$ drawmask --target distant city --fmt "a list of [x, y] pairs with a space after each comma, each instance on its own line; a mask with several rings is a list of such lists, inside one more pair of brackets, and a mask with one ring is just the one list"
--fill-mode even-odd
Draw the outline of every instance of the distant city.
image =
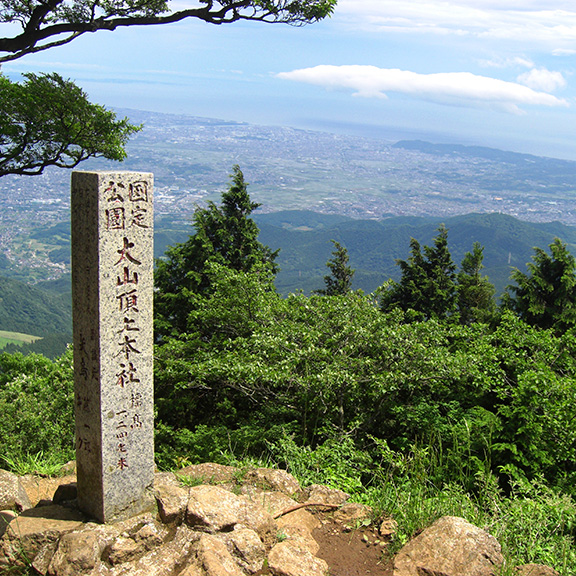
[[[169, 115], [122, 109], [119, 114], [144, 125], [144, 130], [129, 143], [127, 160], [122, 164], [96, 160], [87, 161], [77, 169], [137, 170], [155, 173], [155, 219], [163, 224], [182, 226], [189, 222], [196, 206], [208, 200], [218, 201], [220, 192], [226, 188], [231, 167], [237, 163], [244, 172], [252, 198], [261, 203], [263, 212], [302, 209], [363, 219], [382, 219], [393, 216], [428, 216], [447, 217], [475, 212], [500, 212], [530, 222], [559, 221], [568, 225], [576, 225], [576, 162], [511, 153], [484, 148], [438, 145], [421, 142], [391, 142], [382, 133], [382, 139], [340, 135], [281, 127], [268, 127], [178, 115]], [[56, 246], [33, 239], [33, 232], [69, 220], [69, 170], [50, 169], [38, 177], [4, 177], [0, 179], [0, 259], [5, 259], [4, 267], [22, 267], [37, 271], [37, 279], [58, 278], [66, 270], [67, 262], [49, 256]]]

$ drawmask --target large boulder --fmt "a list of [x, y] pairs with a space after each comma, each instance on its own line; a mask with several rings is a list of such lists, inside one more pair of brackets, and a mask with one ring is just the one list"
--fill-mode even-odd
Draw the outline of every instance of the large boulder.
[[503, 561], [500, 544], [493, 536], [459, 517], [446, 516], [438, 520], [402, 548], [394, 559], [394, 576], [419, 576], [426, 574], [442, 576], [496, 576]]
[[266, 542], [276, 537], [276, 525], [271, 515], [264, 510], [260, 505], [245, 496], [238, 496], [218, 486], [201, 485], [192, 487], [186, 513], [186, 523], [191, 526], [201, 528], [208, 532], [231, 531], [236, 525], [240, 524], [257, 532], [261, 539]]
[[0, 469], [0, 510], [15, 510], [19, 512], [23, 510], [31, 508], [31, 503], [26, 492], [23, 487], [19, 477], [12, 473], [5, 470]]

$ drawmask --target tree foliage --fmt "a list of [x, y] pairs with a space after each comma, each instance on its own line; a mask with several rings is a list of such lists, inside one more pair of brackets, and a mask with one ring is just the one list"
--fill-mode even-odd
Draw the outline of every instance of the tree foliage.
[[496, 310], [495, 296], [495, 289], [487, 277], [481, 274], [483, 267], [483, 247], [475, 241], [472, 252], [466, 253], [461, 263], [460, 270], [457, 275], [457, 285], [458, 307], [461, 322], [466, 323], [489, 320]]
[[349, 259], [348, 251], [336, 241], [332, 240], [334, 247], [334, 251], [332, 252], [333, 258], [328, 261], [326, 265], [330, 270], [331, 274], [324, 277], [325, 289], [318, 290], [316, 293], [329, 296], [346, 294], [351, 291], [352, 281], [354, 274], [354, 270], [348, 265]]
[[260, 206], [251, 200], [243, 174], [238, 166], [234, 166], [229, 190], [222, 193], [220, 206], [210, 201], [206, 208], [198, 208], [193, 215], [194, 234], [185, 242], [174, 246], [167, 250], [165, 259], [158, 261], [155, 278], [157, 288], [155, 306], [158, 336], [174, 333], [185, 333], [188, 327], [188, 317], [198, 304], [198, 298], [209, 293], [213, 287], [213, 275], [210, 271], [210, 265], [219, 264], [233, 270], [245, 272], [257, 271], [272, 290], [269, 280], [278, 270], [275, 260], [277, 254], [258, 241], [259, 228], [249, 215]]
[[448, 233], [446, 228], [441, 224], [433, 242], [433, 246], [425, 246], [421, 248], [420, 243], [412, 237], [410, 244], [410, 257], [406, 260], [396, 260], [403, 274], [399, 282], [390, 281], [386, 287], [381, 293], [381, 305], [384, 311], [397, 307], [405, 311], [411, 310], [424, 318], [444, 318], [456, 312], [456, 269], [448, 249], [447, 238]]
[[122, 161], [126, 155], [124, 147], [129, 137], [141, 128], [129, 123], [127, 119], [117, 120], [115, 114], [101, 106], [90, 103], [85, 93], [71, 81], [65, 80], [57, 74], [37, 74], [27, 73], [23, 83], [13, 82], [0, 74], [0, 108], [2, 112], [0, 119], [0, 177], [8, 174], [39, 175], [48, 165], [71, 169], [89, 157], [104, 157], [111, 160]]
[[0, 411], [2, 415], [2, 425], [0, 429], [0, 461], [5, 457], [12, 457], [41, 452], [59, 455], [63, 462], [73, 457], [74, 445], [74, 419], [72, 355], [71, 350], [53, 362], [38, 354], [24, 356], [20, 353], [12, 354], [0, 353]]
[[268, 22], [281, 22], [298, 25], [320, 20], [331, 14], [336, 4], [336, 0], [199, 0], [197, 7], [186, 8], [179, 6], [173, 10], [167, 0], [121, 0], [113, 2], [101, 2], [97, 0], [48, 0], [0, 0], [0, 22], [18, 23], [22, 27], [12, 35], [0, 38], [0, 59], [0, 63], [19, 58], [25, 55], [68, 43], [81, 35], [102, 30], [114, 30], [120, 27], [166, 24], [192, 18], [215, 24], [231, 23], [240, 20], [250, 20]]
[[576, 324], [576, 259], [568, 250], [566, 244], [557, 238], [550, 245], [550, 254], [540, 248], [534, 248], [533, 261], [527, 264], [528, 273], [524, 273], [515, 268], [510, 275], [516, 285], [510, 285], [504, 299], [504, 305], [512, 309], [530, 324], [546, 329], [551, 328], [563, 332]]

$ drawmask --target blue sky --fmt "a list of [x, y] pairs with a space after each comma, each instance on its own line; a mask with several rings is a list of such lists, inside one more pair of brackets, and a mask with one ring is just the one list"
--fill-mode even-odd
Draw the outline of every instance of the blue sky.
[[100, 32], [77, 39], [70, 44], [5, 64], [1, 71], [16, 79], [21, 71], [56, 71], [81, 85], [94, 101], [113, 107], [172, 112], [247, 122], [376, 135], [389, 140], [412, 138], [486, 146], [576, 160], [576, 2], [568, 0], [340, 0], [333, 17], [320, 23], [298, 28], [285, 25], [241, 22], [229, 25], [215, 26], [192, 20], [170, 25]]

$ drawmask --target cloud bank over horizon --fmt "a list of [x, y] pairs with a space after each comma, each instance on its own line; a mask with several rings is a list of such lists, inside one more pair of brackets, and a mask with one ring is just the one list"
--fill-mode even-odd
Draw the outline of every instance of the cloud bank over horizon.
[[338, 6], [339, 14], [345, 18], [349, 25], [388, 32], [415, 33], [421, 34], [425, 32], [441, 35], [467, 36], [488, 39], [508, 40], [521, 43], [540, 43], [552, 46], [556, 49], [565, 44], [567, 48], [572, 48], [576, 39], [576, 17], [573, 0], [549, 0], [544, 4], [539, 0], [413, 0], [408, 3], [401, 3], [396, 0], [340, 0]]
[[388, 98], [387, 93], [394, 93], [406, 95], [419, 99], [452, 106], [465, 107], [488, 107], [515, 114], [523, 113], [522, 106], [568, 107], [568, 101], [548, 93], [566, 84], [562, 75], [544, 70], [533, 70], [520, 76], [517, 83], [473, 74], [468, 72], [423, 74], [397, 69], [387, 69], [364, 65], [320, 65], [313, 67], [278, 73], [277, 78], [315, 85], [331, 90], [352, 90], [354, 96], [370, 98]]

